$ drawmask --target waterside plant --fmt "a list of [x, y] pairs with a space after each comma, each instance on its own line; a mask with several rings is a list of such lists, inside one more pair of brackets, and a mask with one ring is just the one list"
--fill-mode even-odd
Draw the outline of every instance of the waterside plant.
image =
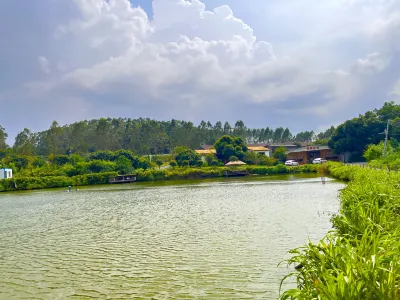
[[329, 175], [339, 179], [349, 181], [348, 185], [340, 193], [341, 203], [340, 212], [332, 217], [333, 230], [317, 244], [310, 242], [304, 246], [290, 251], [291, 257], [285, 262], [296, 269], [283, 279], [282, 283], [295, 279], [298, 287], [281, 293], [281, 299], [400, 299], [400, 173], [355, 166], [347, 166], [337, 163], [328, 163], [323, 167]]

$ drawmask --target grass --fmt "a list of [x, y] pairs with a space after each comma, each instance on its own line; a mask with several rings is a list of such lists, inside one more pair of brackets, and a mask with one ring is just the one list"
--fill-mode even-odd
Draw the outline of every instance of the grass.
[[281, 294], [281, 299], [400, 299], [400, 174], [396, 172], [390, 172], [331, 163], [325, 167], [325, 171], [337, 178], [350, 181], [348, 185], [341, 193], [341, 206], [340, 213], [332, 217], [334, 230], [330, 233], [317, 244], [309, 243], [302, 247], [290, 251], [291, 258], [284, 262], [292, 266], [303, 265], [300, 269], [291, 273], [284, 278], [282, 282], [294, 277], [297, 283], [297, 288], [286, 291]]

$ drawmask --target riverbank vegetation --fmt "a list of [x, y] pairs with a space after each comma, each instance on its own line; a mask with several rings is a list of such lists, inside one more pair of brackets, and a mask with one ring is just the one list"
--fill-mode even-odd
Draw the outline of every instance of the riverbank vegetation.
[[103, 151], [81, 154], [38, 156], [16, 154], [12, 151], [0, 153], [0, 167], [12, 168], [15, 178], [0, 180], [0, 191], [6, 191], [75, 186], [107, 183], [114, 177], [118, 175], [134, 174], [138, 181], [145, 181], [223, 177], [230, 168], [224, 166], [231, 159], [238, 160], [238, 155], [248, 164], [235, 169], [256, 175], [281, 174], [292, 172], [316, 172], [316, 166], [305, 166], [290, 168], [280, 164], [279, 160], [255, 153], [249, 152], [243, 140], [238, 137], [224, 136], [215, 143], [217, 153], [207, 155], [204, 160], [194, 150], [182, 146], [174, 148], [171, 154], [154, 156], [139, 156], [128, 150], [108, 151]]
[[[129, 150], [139, 155], [171, 154], [175, 147], [182, 146], [192, 149], [196, 149], [205, 144], [212, 145], [220, 138], [225, 135], [230, 135], [241, 138], [249, 143], [310, 143], [315, 139], [329, 138], [333, 131], [332, 129], [317, 134], [312, 131], [306, 131], [292, 134], [289, 128], [279, 127], [275, 129], [271, 128], [249, 128], [240, 120], [231, 125], [227, 122], [223, 123], [219, 121], [214, 124], [202, 120], [198, 126], [191, 122], [175, 120], [167, 121], [159, 121], [150, 119], [110, 118], [87, 120], [61, 126], [54, 120], [49, 129], [39, 132], [33, 132], [25, 127], [15, 138], [15, 142], [11, 147], [16, 154], [33, 155], [39, 155], [85, 153], [108, 150], [113, 151], [121, 149]], [[0, 126], [0, 151], [8, 147], [6, 143], [7, 134], [4, 128]]]
[[281, 299], [400, 299], [400, 192], [399, 187], [400, 173], [355, 166], [347, 166], [337, 163], [329, 163], [324, 166], [324, 171], [338, 179], [349, 181], [348, 186], [340, 192], [341, 203], [340, 212], [331, 218], [334, 230], [330, 233], [317, 244], [309, 242], [306, 246], [290, 251], [292, 257], [286, 262], [298, 270], [289, 274], [283, 281], [293, 278], [297, 281], [297, 288], [286, 291], [281, 295]]
[[[109, 183], [109, 180], [118, 175], [118, 172], [102, 172], [68, 176], [63, 168], [49, 173], [43, 173], [39, 176], [24, 176], [18, 175], [14, 178], [10, 179], [5, 179], [0, 181], [0, 191], [7, 191], [51, 188], [73, 186], [79, 186]], [[224, 177], [226, 172], [231, 170], [230, 168], [218, 166], [208, 167], [175, 167], [167, 169], [152, 168], [146, 169], [138, 169], [134, 171], [138, 182], [149, 181], [188, 179], [198, 179]], [[316, 172], [317, 168], [315, 165], [307, 165], [295, 167], [288, 167], [280, 164], [275, 166], [255, 166], [249, 165], [235, 168], [238, 170], [246, 170], [249, 175], [266, 175], [296, 173], [305, 173]], [[109, 171], [110, 162], [102, 162], [101, 166], [106, 165]], [[28, 170], [26, 175], [30, 174]], [[76, 174], [74, 172], [69, 174]]]

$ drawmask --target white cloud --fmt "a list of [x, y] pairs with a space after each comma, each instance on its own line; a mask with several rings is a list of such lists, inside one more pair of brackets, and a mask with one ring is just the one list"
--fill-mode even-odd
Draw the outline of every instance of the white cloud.
[[317, 2], [308, 0], [272, 1], [269, 5], [269, 14], [265, 16], [264, 34], [247, 24], [252, 20], [238, 18], [230, 6], [224, 5], [208, 11], [200, 0], [153, 0], [153, 19], [140, 8], [132, 6], [128, 0], [43, 0], [51, 12], [62, 2], [74, 6], [65, 17], [53, 19], [51, 34], [46, 35], [44, 42], [34, 44], [30, 50], [35, 56], [35, 71], [42, 71], [18, 83], [28, 88], [21, 97], [28, 107], [41, 107], [44, 115], [46, 110], [69, 107], [66, 103], [74, 103], [74, 114], [67, 114], [73, 117], [95, 117], [101, 115], [126, 115], [132, 111], [158, 118], [180, 118], [197, 120], [205, 118], [223, 119], [227, 115], [253, 120], [253, 112], [266, 111], [261, 126], [282, 112], [294, 122], [313, 121], [317, 127], [319, 122], [336, 124], [342, 117], [343, 107], [357, 115], [368, 100], [365, 96], [373, 88], [385, 97], [391, 90], [373, 83], [384, 76], [389, 85], [394, 78], [389, 73], [398, 49], [400, 16], [395, 11], [396, 1], [372, 0], [330, 0]]
[[38, 59], [39, 66], [41, 70], [45, 73], [50, 73], [50, 64], [46, 57], [42, 56], [39, 56]]
[[365, 74], [369, 75], [374, 74], [381, 72], [387, 67], [390, 62], [391, 58], [390, 57], [384, 56], [378, 53], [373, 53], [366, 56], [368, 57], [365, 58], [361, 58], [357, 60], [353, 67], [353, 71], [356, 73]]
[[400, 12], [394, 12], [384, 17], [376, 20], [370, 25], [369, 31], [372, 37], [376, 43], [383, 45], [385, 50], [389, 52], [395, 52], [400, 51]]
[[[59, 32], [55, 44], [64, 39], [71, 46], [66, 54], [77, 53], [67, 59], [58, 53], [57, 64], [69, 64], [70, 69], [48, 85], [53, 90], [62, 89], [65, 94], [69, 91], [80, 90], [104, 93], [120, 87], [120, 93], [130, 94], [133, 90], [142, 89], [142, 95], [156, 102], [178, 102], [184, 105], [188, 99], [199, 104], [209, 101], [214, 104], [216, 100], [224, 103], [225, 99], [241, 97], [243, 102], [260, 103], [271, 101], [281, 101], [289, 97], [306, 94], [317, 91], [321, 86], [325, 89], [336, 89], [334, 74], [326, 76], [306, 61], [301, 61], [291, 58], [276, 59], [272, 46], [267, 41], [258, 41], [252, 29], [241, 20], [235, 18], [227, 5], [215, 8], [213, 12], [205, 10], [204, 4], [199, 1], [169, 0], [157, 0], [153, 2], [154, 19], [151, 23], [142, 9], [130, 7], [127, 0], [115, 0], [107, 3], [102, 0], [92, 1], [91, 6], [85, 0], [75, 0], [81, 12], [81, 19], [72, 21]], [[40, 86], [47, 85], [41, 81]]]

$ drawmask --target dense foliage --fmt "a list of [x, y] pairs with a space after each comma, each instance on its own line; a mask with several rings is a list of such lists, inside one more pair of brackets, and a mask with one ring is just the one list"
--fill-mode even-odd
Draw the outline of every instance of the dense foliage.
[[290, 265], [297, 266], [298, 270], [290, 274], [287, 278], [295, 278], [297, 282], [297, 288], [286, 291], [281, 295], [281, 299], [400, 299], [400, 216], [399, 212], [400, 202], [400, 193], [398, 187], [400, 180], [400, 173], [353, 166], [347, 166], [337, 163], [329, 163], [324, 167], [327, 172], [337, 178], [351, 181], [341, 193], [341, 206], [340, 213], [332, 218], [335, 230], [330, 233], [317, 244], [311, 243], [290, 252], [293, 256], [287, 261]]
[[400, 105], [397, 105], [393, 102], [386, 102], [382, 108], [366, 112], [365, 114], [347, 121], [336, 128], [328, 144], [333, 149], [335, 153], [354, 152], [362, 154], [370, 144], [377, 144], [385, 138], [382, 134], [386, 128], [388, 119], [393, 120], [389, 133], [391, 137], [395, 137], [400, 134], [400, 126], [396, 125], [396, 121], [400, 116]]
[[214, 145], [217, 154], [217, 158], [225, 162], [229, 161], [230, 157], [234, 157], [238, 159], [235, 160], [243, 160], [248, 149], [244, 141], [239, 137], [234, 137], [226, 135], [218, 139]]
[[[176, 146], [184, 146], [192, 149], [196, 149], [205, 144], [213, 145], [223, 135], [239, 136], [248, 143], [295, 142], [310, 142], [316, 138], [315, 132], [311, 131], [301, 132], [294, 136], [289, 129], [281, 127], [274, 129], [269, 128], [253, 129], [247, 128], [242, 121], [237, 121], [232, 127], [227, 121], [223, 124], [219, 121], [214, 124], [203, 121], [197, 126], [190, 122], [174, 120], [168, 121], [159, 121], [148, 119], [102, 118], [97, 120], [81, 121], [69, 125], [61, 126], [54, 120], [49, 129], [41, 132], [35, 133], [26, 128], [16, 136], [13, 148], [16, 154], [31, 155], [65, 154], [94, 152], [104, 150], [115, 151], [121, 149], [131, 150], [135, 153], [146, 155], [171, 153]], [[0, 127], [0, 150], [7, 147], [5, 141], [7, 137], [4, 128]], [[318, 135], [318, 139], [329, 135], [329, 131]]]
[[286, 153], [287, 151], [285, 147], [280, 147], [276, 148], [273, 154], [273, 157], [277, 160], [281, 162], [284, 162], [286, 159], [287, 155]]
[[176, 147], [173, 151], [173, 156], [175, 161], [177, 162], [178, 166], [192, 166], [190, 167], [197, 166], [202, 166], [203, 162], [201, 160], [200, 156], [193, 150], [186, 147]]

